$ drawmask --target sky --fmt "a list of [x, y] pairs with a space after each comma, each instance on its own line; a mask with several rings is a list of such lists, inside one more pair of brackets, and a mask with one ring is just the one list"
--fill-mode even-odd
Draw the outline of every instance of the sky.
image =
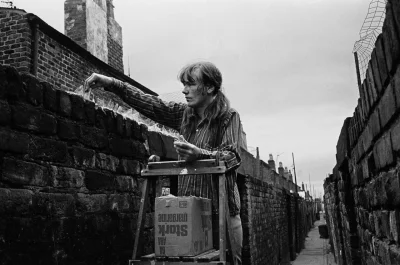
[[[114, 0], [115, 19], [122, 26], [124, 62], [127, 75], [129, 58], [130, 77], [159, 94], [179, 91], [183, 88], [177, 80], [177, 74], [184, 65], [199, 60], [211, 61], [222, 71], [223, 86], [231, 104], [240, 114], [250, 150], [259, 147], [261, 159], [267, 161], [270, 153], [279, 162], [293, 171], [292, 152], [295, 159], [297, 182], [311, 185], [317, 197], [323, 194], [323, 182], [336, 164], [336, 144], [345, 118], [352, 116], [359, 97], [353, 53], [353, 44], [359, 39], [359, 32], [368, 10], [369, 0]], [[64, 0], [13, 0], [16, 7], [35, 14], [60, 32], [64, 33]]]

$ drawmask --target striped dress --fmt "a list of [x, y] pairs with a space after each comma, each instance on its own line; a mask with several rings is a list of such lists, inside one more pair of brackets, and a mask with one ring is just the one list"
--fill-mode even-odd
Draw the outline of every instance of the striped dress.
[[[200, 120], [191, 107], [189, 110], [191, 120], [197, 124], [196, 128], [185, 137], [188, 142], [195, 145], [200, 148], [202, 154], [198, 159], [207, 159], [216, 158], [218, 152], [221, 161], [225, 161], [227, 169], [226, 178], [227, 179], [226, 186], [230, 215], [234, 216], [240, 213], [240, 199], [236, 182], [237, 178], [237, 174], [236, 170], [239, 166], [241, 161], [239, 153], [240, 148], [242, 128], [239, 115], [234, 109], [230, 109], [226, 119], [222, 123], [224, 131], [221, 142], [217, 150], [209, 145], [212, 134], [213, 128], [208, 128], [208, 122], [204, 120]], [[181, 132], [181, 125], [184, 111], [189, 107], [184, 103], [166, 102], [155, 96], [143, 93], [142, 91], [131, 85], [113, 78], [113, 83], [107, 90], [114, 93], [140, 113], [157, 122]], [[188, 196], [192, 195], [211, 199], [215, 213], [218, 209], [218, 179], [213, 177], [209, 174], [204, 175], [187, 175], [178, 177], [178, 196]]]

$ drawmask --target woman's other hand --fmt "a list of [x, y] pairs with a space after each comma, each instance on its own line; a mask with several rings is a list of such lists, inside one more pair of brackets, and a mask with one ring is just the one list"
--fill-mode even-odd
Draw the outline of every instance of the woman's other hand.
[[[111, 85], [112, 83], [113, 82], [111, 77], [110, 77], [95, 73], [93, 73], [90, 77], [85, 80], [84, 89], [87, 90], [88, 90], [101, 87], [107, 87]], [[88, 91], [83, 91], [86, 92]]]
[[187, 142], [175, 141], [174, 144], [174, 146], [180, 158], [186, 161], [193, 161], [198, 159], [199, 155], [201, 155], [201, 150], [196, 146]]

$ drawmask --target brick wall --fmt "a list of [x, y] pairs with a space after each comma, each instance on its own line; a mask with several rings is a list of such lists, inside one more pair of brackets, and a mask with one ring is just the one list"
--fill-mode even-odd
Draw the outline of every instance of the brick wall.
[[[56, 89], [51, 85], [25, 73], [19, 74], [15, 68], [0, 65], [0, 193], [0, 248], [3, 264], [23, 263], [32, 260], [42, 263], [63, 263], [102, 264], [107, 263], [124, 264], [131, 255], [140, 199], [141, 179], [139, 175], [149, 153], [157, 154], [167, 159], [176, 158], [176, 153], [171, 152], [172, 138], [153, 132], [147, 131], [146, 127], [113, 112], [95, 107], [94, 103], [84, 100], [79, 96]], [[310, 204], [281, 187], [274, 186], [249, 175], [239, 175], [239, 186], [242, 202], [242, 215], [244, 235], [243, 257], [245, 264], [279, 264], [294, 258], [301, 249], [307, 232], [310, 227], [307, 216], [312, 217]], [[146, 216], [145, 253], [153, 252], [153, 214], [151, 210]]]
[[400, 168], [397, 161], [400, 157], [400, 118], [399, 114], [400, 100], [400, 5], [398, 1], [390, 0], [386, 7], [386, 18], [384, 22], [382, 34], [378, 36], [369, 64], [366, 77], [359, 88], [360, 96], [353, 116], [345, 120], [337, 145], [337, 164], [331, 176], [325, 180], [325, 202], [332, 243], [338, 264], [400, 264], [400, 247], [399, 243], [400, 219], [398, 212], [400, 193], [399, 177], [398, 173]]
[[304, 247], [304, 241], [308, 231], [311, 227], [311, 222], [315, 221], [313, 214], [312, 204], [286, 190], [250, 176], [239, 175], [238, 183], [242, 206], [241, 216], [242, 220], [244, 237], [243, 248], [243, 264], [280, 264], [294, 260], [296, 256]]
[[15, 10], [11, 12], [4, 8], [0, 8], [0, 23], [1, 27], [0, 32], [0, 63], [15, 66], [19, 71], [28, 72], [31, 66], [31, 42], [32, 34], [24, 11], [20, 10]]
[[[157, 94], [127, 76], [123, 75], [123, 66], [119, 64], [120, 61], [113, 56], [113, 64], [109, 65], [98, 59], [89, 52], [74, 41], [57, 31], [35, 15], [26, 13], [22, 10], [0, 8], [0, 64], [4, 64], [13, 66], [22, 72], [28, 72], [53, 85], [59, 89], [66, 90], [74, 90], [78, 87], [94, 72], [103, 74], [114, 77], [129, 83], [150, 94]], [[34, 33], [34, 28], [37, 28], [38, 34], [37, 51], [38, 49], [37, 73], [34, 72], [34, 56], [36, 43]], [[122, 46], [120, 51], [118, 51], [120, 45], [113, 39], [109, 41], [112, 49], [121, 54], [121, 64], [122, 62]], [[68, 28], [68, 18], [65, 26]]]
[[[147, 132], [145, 127], [112, 112], [95, 107], [93, 102], [85, 101], [80, 97], [60, 90], [27, 74], [20, 75], [14, 68], [0, 66], [0, 226], [0, 249], [2, 264], [21, 264], [32, 261], [38, 264], [112, 264], [125, 264], [132, 253], [133, 237], [132, 229], [136, 226], [137, 215], [140, 199], [141, 180], [138, 175], [148, 155], [144, 143]], [[153, 229], [153, 213], [147, 213], [145, 236], [147, 240], [145, 251], [152, 252]]]
[[[131, 83], [149, 93], [154, 93], [133, 80], [117, 72], [33, 15], [17, 10], [1, 9], [0, 48], [0, 255], [3, 264], [20, 264], [32, 262], [50, 264], [125, 264], [132, 253], [142, 182], [139, 174], [149, 154], [156, 154], [167, 160], [176, 159], [176, 152], [172, 149], [173, 139], [159, 133], [148, 131], [146, 127], [109, 110], [102, 109], [76, 95], [66, 92], [82, 85], [84, 79], [93, 72], [99, 72]], [[304, 246], [304, 241], [315, 215], [310, 203], [293, 194], [296, 185], [276, 173], [267, 163], [255, 158], [246, 151], [242, 150], [242, 165], [239, 170], [239, 188], [242, 201], [242, 215], [244, 235], [243, 264], [279, 264], [293, 259]], [[153, 252], [153, 202], [146, 216], [144, 253]], [[29, 74], [33, 70], [34, 30], [38, 24], [38, 43], [37, 78]], [[99, 95], [122, 104], [116, 96], [99, 91]], [[152, 189], [151, 198], [160, 191]]]

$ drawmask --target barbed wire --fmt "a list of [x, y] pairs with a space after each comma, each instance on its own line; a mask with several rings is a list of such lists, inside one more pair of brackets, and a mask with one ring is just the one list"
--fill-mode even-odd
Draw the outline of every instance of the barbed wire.
[[2, 7], [13, 8], [14, 7], [13, 2], [14, 1], [7, 0], [3, 0], [1, 1], [0, 2], [0, 7]]
[[382, 28], [386, 13], [386, 8], [387, 0], [371, 0], [368, 11], [363, 24], [360, 30], [360, 40], [356, 41], [353, 48], [353, 53], [357, 53], [358, 57], [358, 61], [361, 80], [365, 79], [366, 73], [373, 49], [377, 38], [382, 31]]

